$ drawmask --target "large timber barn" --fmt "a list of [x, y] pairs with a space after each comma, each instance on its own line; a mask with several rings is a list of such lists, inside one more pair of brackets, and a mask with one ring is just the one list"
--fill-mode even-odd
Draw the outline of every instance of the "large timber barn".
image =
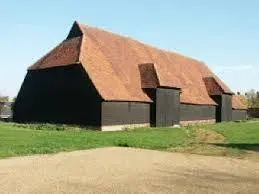
[[237, 96], [202, 62], [176, 53], [158, 49], [129, 38], [120, 36], [112, 33], [75, 22], [65, 40], [29, 68], [14, 105], [13, 120], [19, 122], [41, 122], [77, 124], [94, 127], [104, 130], [115, 130], [130, 126], [169, 126], [197, 122], [216, 122], [246, 119], [246, 108]]

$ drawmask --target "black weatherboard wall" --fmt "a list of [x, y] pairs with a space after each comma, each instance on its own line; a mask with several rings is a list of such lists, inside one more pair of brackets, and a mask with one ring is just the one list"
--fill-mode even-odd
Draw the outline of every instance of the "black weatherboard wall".
[[230, 94], [224, 94], [220, 95], [213, 95], [212, 97], [218, 105], [216, 109], [216, 120], [217, 122], [226, 121], [231, 121], [232, 119], [232, 95]]
[[245, 120], [247, 117], [247, 110], [237, 110], [233, 109], [232, 112], [232, 120], [234, 121], [241, 120]]
[[254, 118], [259, 118], [259, 108], [249, 108], [247, 111], [248, 116]]
[[75, 65], [63, 66], [39, 70], [29, 70], [26, 76], [16, 100], [14, 107], [14, 116], [13, 114], [14, 121], [21, 122], [42, 122], [57, 123], [80, 124], [99, 127], [101, 126], [101, 102], [102, 100], [81, 64], [73, 64]]
[[216, 106], [212, 105], [199, 105], [185, 104], [181, 104], [180, 107], [180, 120], [182, 121], [186, 121], [203, 120], [208, 120], [215, 119], [216, 111]]
[[180, 122], [180, 91], [179, 89], [169, 88], [155, 88], [151, 89], [147, 89], [146, 91], [149, 96], [153, 101], [153, 102], [150, 107], [150, 122], [152, 126], [158, 126], [156, 127], [163, 126], [170, 126], [181, 123]]
[[118, 102], [106, 101], [102, 103], [102, 109], [101, 113], [102, 117], [102, 126], [121, 125], [142, 124], [149, 124], [150, 120], [149, 116], [150, 112], [150, 104], [148, 103], [134, 102]]

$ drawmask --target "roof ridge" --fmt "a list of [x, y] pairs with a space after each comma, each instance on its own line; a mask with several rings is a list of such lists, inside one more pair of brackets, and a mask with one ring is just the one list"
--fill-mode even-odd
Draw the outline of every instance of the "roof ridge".
[[[76, 21], [80, 28], [81, 27], [91, 29], [96, 29], [94, 30], [102, 31], [107, 33], [111, 33], [113, 35], [128, 39], [135, 41], [145, 46], [150, 47], [154, 49], [161, 50], [161, 51], [180, 56], [198, 63], [204, 63], [203, 61], [196, 59], [192, 57], [187, 56], [176, 51], [168, 50], [170, 49], [161, 48], [157, 46], [147, 43], [138, 40], [130, 36], [125, 35], [111, 31], [108, 29], [101, 28], [93, 26], [85, 25], [87, 24], [80, 23]], [[84, 30], [81, 31], [84, 33]]]

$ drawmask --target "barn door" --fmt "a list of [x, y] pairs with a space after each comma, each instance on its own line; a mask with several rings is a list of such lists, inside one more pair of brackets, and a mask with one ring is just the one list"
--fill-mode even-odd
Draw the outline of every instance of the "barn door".
[[170, 88], [157, 88], [156, 95], [156, 126], [171, 126], [175, 124], [179, 124], [179, 123], [180, 117], [179, 119], [180, 113], [180, 103], [179, 90]]
[[171, 126], [172, 124], [172, 111], [173, 113], [172, 106], [172, 95], [170, 89], [160, 88], [157, 89], [156, 109], [156, 118], [157, 116], [156, 122], [156, 126]]

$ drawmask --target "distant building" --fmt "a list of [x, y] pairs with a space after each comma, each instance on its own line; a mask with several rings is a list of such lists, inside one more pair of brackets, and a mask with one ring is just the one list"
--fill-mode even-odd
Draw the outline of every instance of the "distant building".
[[67, 38], [60, 44], [29, 68], [14, 106], [14, 120], [18, 122], [42, 122], [79, 124], [97, 127], [103, 130], [115, 130], [130, 126], [168, 126], [198, 122], [216, 122], [246, 119], [246, 107], [240, 100], [238, 96], [234, 95], [227, 85], [212, 72], [207, 65], [202, 62], [180, 54], [159, 49], [153, 47], [130, 38], [117, 35], [113, 33], [81, 24], [75, 22]]

